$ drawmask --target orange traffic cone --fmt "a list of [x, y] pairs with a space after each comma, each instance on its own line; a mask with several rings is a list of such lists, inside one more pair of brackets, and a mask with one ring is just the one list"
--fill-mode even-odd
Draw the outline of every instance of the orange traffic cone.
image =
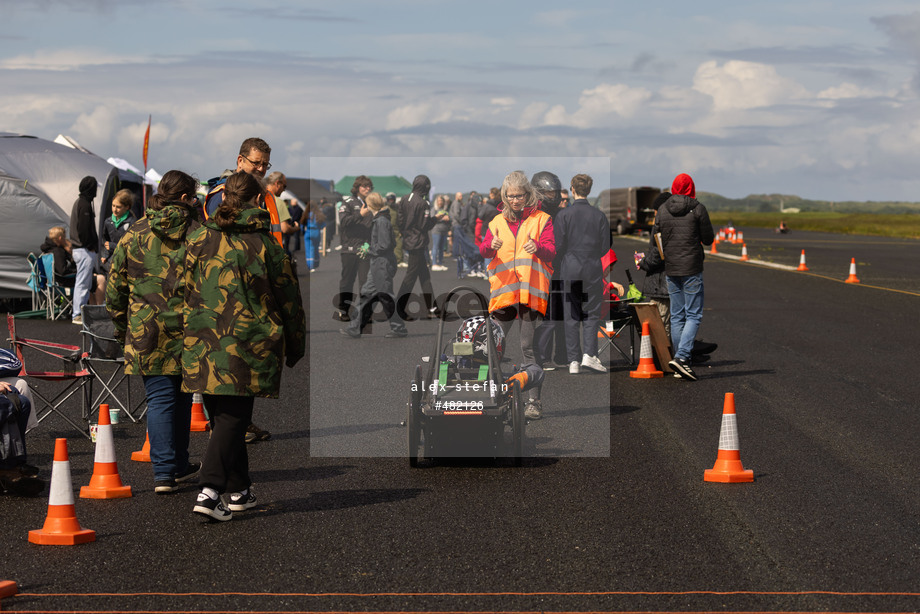
[[639, 378], [646, 379], [663, 377], [663, 372], [656, 369], [652, 352], [651, 340], [649, 323], [646, 321], [642, 323], [642, 331], [640, 351], [640, 358], [637, 370], [629, 372], [630, 378]]
[[15, 581], [0, 581], [0, 599], [5, 598], [12, 597], [18, 593], [18, 587]]
[[845, 283], [860, 283], [860, 281], [856, 275], [856, 267], [855, 258], [852, 258], [851, 261], [848, 278], [845, 281]]
[[704, 481], [727, 483], [754, 482], [753, 470], [744, 470], [740, 458], [740, 449], [733, 393], [726, 393], [725, 397], [717, 459], [713, 468], [704, 472]]
[[710, 253], [713, 254], [718, 254], [717, 245], [719, 241], [717, 238], [716, 240], [714, 240], [711, 246], [711, 250]]
[[204, 413], [203, 404], [203, 399], [202, 395], [198, 393], [194, 393], [191, 409], [191, 415], [190, 432], [201, 432], [208, 431], [210, 427], [209, 422]]
[[809, 268], [806, 266], [805, 251], [803, 248], [800, 258], [800, 262], [796, 270], [797, 271], [809, 271]]
[[150, 453], [149, 433], [148, 433], [144, 443], [141, 450], [133, 452], [131, 456], [131, 460], [139, 462], [151, 462]]
[[42, 545], [72, 545], [95, 541], [95, 531], [82, 528], [76, 518], [67, 441], [64, 437], [56, 439], [49, 498], [48, 511], [43, 529], [30, 531], [28, 537], [29, 542]]
[[89, 485], [81, 488], [80, 493], [80, 498], [106, 499], [132, 497], [131, 487], [123, 484], [119, 474], [114, 449], [114, 441], [109, 414], [109, 405], [101, 404], [99, 408], [99, 420], [96, 441], [94, 464], [94, 471]]
[[749, 261], [750, 259], [746, 248], [746, 244], [742, 243], [742, 252], [740, 260], [743, 261]]

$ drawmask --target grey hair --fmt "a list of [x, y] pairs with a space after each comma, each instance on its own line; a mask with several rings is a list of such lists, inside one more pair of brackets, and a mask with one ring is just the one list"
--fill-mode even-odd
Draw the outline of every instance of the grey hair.
[[510, 173], [504, 178], [501, 189], [501, 197], [504, 204], [502, 211], [503, 216], [506, 220], [513, 221], [517, 221], [517, 216], [511, 208], [507, 198], [507, 194], [510, 188], [519, 188], [525, 192], [525, 196], [524, 208], [534, 208], [538, 203], [539, 197], [524, 172], [519, 170]]
[[276, 183], [285, 177], [284, 173], [279, 171], [274, 171], [267, 176], [264, 181], [264, 185], [269, 186], [267, 185], [272, 185]]

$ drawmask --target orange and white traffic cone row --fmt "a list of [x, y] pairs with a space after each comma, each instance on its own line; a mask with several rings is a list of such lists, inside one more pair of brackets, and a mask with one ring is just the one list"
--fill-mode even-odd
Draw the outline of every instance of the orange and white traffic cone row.
[[67, 441], [64, 437], [55, 440], [55, 449], [51, 480], [48, 510], [45, 523], [42, 529], [30, 531], [28, 537], [29, 542], [41, 545], [72, 545], [95, 541], [95, 531], [81, 527], [76, 517]]
[[642, 331], [640, 351], [640, 358], [638, 367], [635, 371], [631, 371], [628, 375], [632, 378], [637, 378], [646, 379], [663, 377], [663, 372], [656, 368], [652, 351], [649, 323], [646, 321], [642, 323]]
[[110, 418], [108, 404], [101, 404], [99, 410], [99, 420], [97, 429], [94, 463], [94, 471], [89, 484], [80, 489], [80, 498], [108, 499], [132, 497], [131, 487], [123, 484], [118, 471], [114, 448], [114, 440]]
[[704, 472], [704, 481], [710, 482], [731, 483], [754, 482], [754, 475], [752, 470], [745, 470], [740, 459], [740, 447], [733, 393], [725, 393], [722, 420], [717, 458], [713, 468]]

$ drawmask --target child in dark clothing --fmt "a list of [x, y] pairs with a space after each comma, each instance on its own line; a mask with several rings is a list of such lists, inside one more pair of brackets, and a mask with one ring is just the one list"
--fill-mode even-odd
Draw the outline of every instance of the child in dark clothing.
[[102, 267], [107, 276], [110, 268], [110, 257], [118, 243], [136, 219], [131, 210], [134, 204], [134, 196], [130, 190], [122, 189], [115, 194], [112, 203], [112, 215], [104, 220], [99, 256]]
[[367, 280], [360, 290], [360, 302], [358, 308], [359, 317], [352, 319], [348, 327], [340, 330], [341, 334], [355, 338], [360, 338], [363, 328], [370, 322], [376, 303], [381, 303], [388, 317], [391, 330], [385, 337], [390, 338], [406, 337], [408, 332], [401, 318], [397, 315], [393, 287], [393, 281], [397, 268], [397, 261], [394, 253], [395, 245], [395, 237], [389, 213], [383, 198], [379, 193], [373, 192], [367, 196], [367, 206], [373, 213], [370, 242], [366, 246], [366, 256], [363, 248], [359, 250], [359, 255], [370, 258], [369, 274]]

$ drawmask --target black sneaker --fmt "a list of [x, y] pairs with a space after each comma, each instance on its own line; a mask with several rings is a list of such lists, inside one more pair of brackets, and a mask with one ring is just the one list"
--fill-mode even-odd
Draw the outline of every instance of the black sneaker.
[[176, 492], [180, 487], [175, 479], [163, 479], [155, 481], [155, 494], [168, 494]]
[[244, 511], [252, 508], [258, 505], [256, 498], [252, 490], [252, 486], [243, 493], [230, 493], [228, 507], [231, 511]]
[[685, 360], [675, 358], [668, 363], [671, 368], [683, 379], [687, 379], [691, 381], [697, 381], [698, 379], [689, 362]]
[[201, 462], [196, 462], [192, 463], [190, 462], [185, 470], [175, 476], [175, 482], [180, 483], [191, 481], [197, 477], [201, 468]]
[[232, 519], [232, 511], [225, 507], [219, 498], [212, 499], [202, 491], [198, 496], [193, 512], [207, 516], [218, 521], [227, 521]]
[[336, 310], [333, 314], [333, 319], [338, 321], [345, 322], [349, 322], [350, 318], [346, 311]]

